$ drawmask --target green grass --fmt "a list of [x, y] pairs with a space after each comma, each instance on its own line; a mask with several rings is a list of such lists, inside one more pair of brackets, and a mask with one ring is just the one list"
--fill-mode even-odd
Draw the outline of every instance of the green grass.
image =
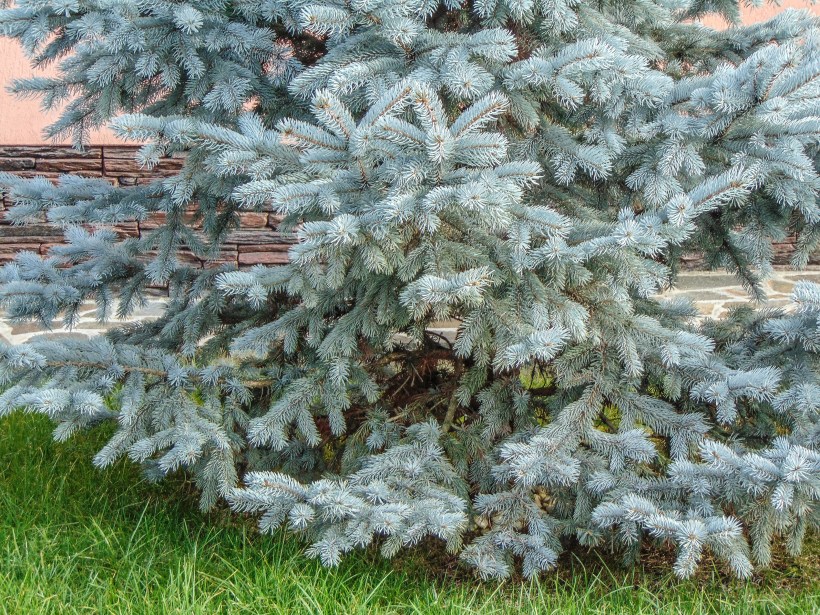
[[657, 565], [627, 570], [591, 553], [582, 560], [568, 555], [558, 572], [534, 582], [519, 580], [497, 583], [478, 583], [433, 543], [390, 562], [371, 552], [352, 555], [337, 569], [329, 570], [302, 556], [299, 540], [283, 535], [263, 536], [256, 533], [253, 521], [223, 511], [207, 514], [198, 512], [196, 493], [181, 479], [155, 486], [143, 481], [136, 467], [125, 462], [103, 472], [93, 468], [89, 460], [104, 440], [105, 433], [84, 434], [62, 445], [51, 442], [50, 425], [44, 418], [17, 414], [0, 421], [0, 613], [334, 613], [345, 614], [370, 613], [614, 613], [820, 613], [820, 542], [814, 537], [801, 558], [778, 557], [777, 566], [746, 583], [731, 580], [709, 565], [695, 581], [679, 582]]

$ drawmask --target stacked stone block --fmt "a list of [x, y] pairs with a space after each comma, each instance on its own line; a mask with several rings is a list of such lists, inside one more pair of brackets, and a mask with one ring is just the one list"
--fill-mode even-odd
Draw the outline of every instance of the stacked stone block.
[[[182, 160], [178, 158], [167, 158], [151, 170], [141, 167], [135, 160], [137, 147], [107, 146], [90, 147], [82, 153], [69, 147], [51, 146], [0, 146], [0, 171], [12, 172], [24, 177], [42, 176], [56, 181], [60, 175], [69, 173], [87, 177], [102, 177], [119, 186], [130, 186], [147, 183], [155, 179], [175, 174], [181, 168]], [[219, 257], [207, 262], [184, 250], [179, 255], [180, 260], [193, 265], [205, 267], [226, 263], [244, 267], [260, 264], [275, 264], [287, 262], [287, 252], [293, 241], [293, 237], [278, 232], [279, 217], [269, 212], [244, 212], [240, 215], [240, 227], [229, 236]], [[0, 263], [12, 260], [16, 252], [26, 250], [45, 255], [50, 247], [63, 242], [63, 230], [47, 223], [13, 227], [4, 217], [8, 202], [5, 197], [0, 204]], [[145, 221], [117, 224], [113, 228], [123, 236], [139, 237], [160, 225], [164, 214], [154, 214]]]
[[[175, 174], [181, 168], [181, 158], [166, 158], [154, 169], [144, 169], [135, 160], [137, 146], [98, 146], [79, 152], [69, 147], [41, 146], [0, 146], [0, 171], [12, 172], [25, 177], [43, 176], [55, 180], [61, 175], [69, 173], [83, 176], [107, 178], [113, 185], [128, 186], [143, 184], [158, 178]], [[179, 255], [180, 260], [193, 265], [205, 267], [228, 263], [244, 268], [257, 264], [277, 264], [286, 262], [288, 249], [293, 242], [293, 236], [278, 231], [279, 218], [275, 214], [267, 212], [240, 213], [241, 227], [230, 235], [218, 258], [206, 262], [183, 250]], [[15, 227], [5, 220], [4, 209], [8, 204], [5, 198], [0, 203], [0, 264], [13, 259], [15, 253], [24, 250], [45, 254], [51, 246], [62, 242], [63, 233], [60, 228], [46, 224], [30, 225]], [[162, 214], [156, 214], [145, 221], [116, 225], [115, 229], [123, 236], [139, 236], [162, 223]], [[787, 265], [794, 248], [793, 241], [788, 240], [775, 245], [775, 264]], [[703, 262], [697, 254], [686, 255], [682, 262], [683, 269], [694, 270], [703, 269]], [[820, 253], [815, 253], [809, 264], [820, 265]]]

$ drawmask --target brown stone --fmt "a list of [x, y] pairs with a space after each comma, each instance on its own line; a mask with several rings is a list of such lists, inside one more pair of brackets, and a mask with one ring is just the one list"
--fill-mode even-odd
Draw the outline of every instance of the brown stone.
[[135, 175], [140, 176], [153, 176], [166, 174], [171, 171], [176, 172], [181, 168], [184, 161], [184, 156], [161, 158], [158, 164], [151, 168], [142, 166], [136, 159], [139, 147], [117, 147], [107, 146], [103, 148], [104, 168], [106, 174], [115, 174], [119, 176]]
[[[775, 265], [790, 266], [790, 260], [795, 250], [796, 242], [796, 237], [790, 236], [781, 241], [772, 243], [773, 257], [773, 261]], [[697, 270], [705, 268], [705, 262], [701, 254], [695, 253], [691, 253], [683, 256], [681, 260], [682, 268], [686, 270]], [[815, 264], [820, 263], [820, 249], [809, 258], [809, 264]]]
[[37, 252], [39, 249], [41, 244], [38, 242], [30, 242], [24, 243], [8, 244], [4, 242], [0, 243], [0, 252], [4, 253], [15, 254], [22, 251], [30, 251]]
[[51, 172], [63, 174], [70, 173], [89, 173], [102, 174], [102, 161], [98, 159], [78, 158], [62, 158], [60, 159], [40, 159], [36, 161], [36, 171], [48, 173]]
[[119, 235], [127, 237], [139, 237], [140, 233], [139, 227], [137, 221], [132, 223], [119, 223], [114, 225], [113, 228]]
[[[147, 218], [139, 222], [140, 229], [143, 231], [147, 231], [155, 229], [165, 224], [167, 216], [164, 212], [154, 212]], [[195, 220], [193, 213], [188, 212], [183, 219], [184, 223], [193, 228], [198, 228], [201, 226], [200, 222]]]
[[24, 171], [19, 171], [15, 172], [16, 175], [23, 178], [29, 178], [42, 177], [56, 183], [57, 181], [64, 173], [54, 172], [42, 172], [34, 170], [26, 170]]
[[[177, 252], [176, 256], [179, 263], [186, 265], [192, 265], [196, 267], [201, 267], [203, 262], [188, 249], [182, 249]], [[146, 253], [140, 257], [140, 260], [146, 262], [153, 260], [157, 255], [157, 251], [152, 251]]]
[[200, 258], [193, 254], [190, 250], [186, 249], [180, 249], [177, 254], [177, 259], [180, 263], [185, 264], [201, 267], [203, 262]]
[[0, 171], [17, 171], [35, 168], [35, 159], [31, 158], [0, 158]]
[[129, 175], [119, 175], [116, 177], [111, 176], [110, 178], [114, 185], [126, 186], [143, 185], [150, 184], [161, 178], [156, 176], [134, 175]]
[[294, 239], [267, 228], [257, 229], [242, 229], [231, 232], [226, 239], [226, 243], [242, 245], [253, 245], [266, 246], [272, 244], [280, 245], [294, 242]]
[[177, 170], [183, 167], [185, 162], [185, 158], [179, 157], [164, 157], [160, 158], [159, 162], [156, 168], [161, 169], [173, 169]]
[[141, 166], [135, 160], [110, 160], [106, 158], [104, 162], [104, 171], [106, 175], [122, 176], [124, 175], [143, 176], [152, 174], [152, 170]]
[[170, 172], [176, 173], [182, 167], [182, 162], [174, 159], [163, 159], [157, 166], [150, 168], [142, 166], [135, 160], [109, 160], [107, 157], [104, 162], [104, 170], [107, 175], [113, 175], [122, 176], [126, 175], [147, 176], [154, 176], [160, 174], [170, 174]]
[[66, 245], [65, 242], [60, 242], [58, 243], [45, 243], [41, 244], [39, 249], [39, 253], [44, 256], [48, 255], [51, 248], [62, 246]]
[[279, 251], [266, 251], [262, 252], [239, 252], [238, 262], [240, 266], [249, 266], [257, 264], [286, 264], [288, 261], [288, 253]]
[[133, 145], [113, 146], [107, 145], [102, 147], [103, 154], [106, 159], [134, 159], [141, 146], [137, 145]]
[[39, 243], [24, 243], [7, 245], [3, 243], [0, 243], [0, 262], [7, 262], [13, 260], [18, 253], [25, 251], [39, 253], [40, 245]]
[[[134, 159], [142, 146], [138, 145], [106, 145], [102, 147], [105, 159]], [[165, 157], [165, 159], [172, 159], [176, 160], [185, 159], [186, 155], [183, 153], [175, 153], [171, 156]]]
[[239, 213], [240, 224], [242, 228], [263, 228], [267, 226], [268, 222], [268, 214], [264, 213], [248, 212]]
[[77, 158], [93, 158], [100, 159], [102, 155], [102, 149], [99, 147], [91, 147], [81, 151], [74, 149], [69, 146], [0, 146], [0, 158], [19, 158], [54, 159]]
[[214, 269], [229, 265], [233, 268], [238, 267], [238, 259], [228, 260], [206, 261], [203, 262], [203, 269]]
[[236, 266], [238, 262], [238, 251], [228, 249], [221, 252], [219, 256], [214, 258], [202, 261], [205, 268], [216, 268], [227, 264]]
[[24, 171], [16, 171], [15, 174], [23, 178], [39, 178], [41, 177], [49, 180], [56, 184], [60, 178], [67, 174], [88, 178], [99, 179], [106, 179], [115, 186], [115, 181], [110, 179], [104, 178], [99, 170], [93, 171], [86, 170], [66, 172], [44, 172], [36, 170], [26, 170]]
[[775, 259], [781, 259], [781, 260], [785, 257], [790, 257], [795, 250], [795, 246], [793, 242], [785, 242], [783, 243], [777, 243], [772, 246]]
[[[54, 236], [35, 236], [11, 237], [0, 237], [0, 245], [9, 246], [18, 246], [28, 244], [34, 245], [34, 243], [38, 245], [44, 243], [53, 242], [60, 237]], [[14, 248], [18, 250], [23, 248]]]
[[7, 243], [6, 239], [12, 237], [32, 238], [33, 237], [49, 237], [53, 239], [55, 237], [62, 237], [64, 233], [62, 229], [56, 225], [46, 224], [34, 224], [18, 225], [2, 224], [0, 227], [0, 244]]
[[158, 228], [164, 224], [166, 219], [166, 214], [163, 212], [155, 212], [149, 215], [147, 219], [139, 221], [138, 225], [141, 232], [147, 231]]
[[[134, 160], [140, 146], [134, 145], [92, 147], [80, 152], [69, 146], [0, 146], [0, 169], [10, 170], [23, 177], [41, 176], [53, 181], [67, 173], [90, 177], [103, 177], [114, 185], [126, 186], [143, 185], [176, 173], [184, 163], [185, 155], [180, 153], [164, 159], [153, 169], [143, 168]], [[261, 211], [239, 212], [240, 228], [230, 235], [226, 249], [218, 258], [206, 262], [190, 254], [180, 257], [183, 261], [211, 267], [224, 263], [247, 265], [257, 263], [275, 264], [287, 261], [287, 251], [294, 240], [292, 234], [278, 232], [283, 217], [273, 212], [270, 205], [265, 205]], [[3, 211], [8, 205], [8, 198], [3, 194], [0, 203], [0, 244], [7, 244], [4, 261], [21, 249], [47, 250], [62, 238], [63, 230], [58, 227], [43, 224], [12, 226], [2, 219]], [[138, 236], [141, 231], [150, 231], [165, 223], [165, 215], [160, 213], [143, 222], [115, 226], [122, 236]], [[787, 265], [794, 249], [794, 237], [789, 237], [773, 245], [776, 263]], [[705, 267], [702, 255], [691, 253], [682, 257], [682, 270], [694, 270]], [[705, 288], [723, 285], [725, 281], [719, 277], [697, 289], [702, 292], [695, 299], [713, 296]], [[808, 262], [820, 265], [820, 250]], [[197, 228], [200, 224], [189, 218], [192, 227]], [[732, 293], [729, 287], [720, 291]]]

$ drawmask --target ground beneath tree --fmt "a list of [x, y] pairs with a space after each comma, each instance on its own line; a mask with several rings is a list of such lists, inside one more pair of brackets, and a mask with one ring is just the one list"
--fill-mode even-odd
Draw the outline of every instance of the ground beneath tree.
[[[148, 299], [147, 304], [126, 321], [113, 320], [106, 323], [97, 322], [95, 305], [91, 301], [82, 309], [79, 323], [70, 331], [64, 330], [61, 321], [54, 321], [50, 331], [35, 323], [13, 323], [4, 318], [0, 319], [0, 341], [15, 344], [21, 343], [44, 336], [51, 339], [86, 338], [96, 335], [127, 322], [135, 322], [153, 319], [162, 315], [166, 298], [162, 293], [158, 292]], [[734, 275], [718, 272], [685, 272], [680, 275], [675, 289], [663, 294], [667, 297], [688, 297], [705, 317], [721, 317], [732, 307], [747, 304], [749, 300], [748, 294]], [[801, 280], [808, 280], [820, 284], [820, 267], [813, 267], [803, 271], [785, 269], [776, 271], [773, 277], [766, 282], [767, 298], [765, 305], [775, 307], [786, 305], [794, 285]], [[434, 329], [451, 338], [454, 333], [454, 328], [444, 323]]]

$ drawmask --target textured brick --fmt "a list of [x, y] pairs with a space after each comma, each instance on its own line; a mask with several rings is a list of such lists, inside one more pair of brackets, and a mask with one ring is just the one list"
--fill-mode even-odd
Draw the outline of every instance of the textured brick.
[[32, 242], [28, 243], [22, 243], [8, 244], [0, 240], [0, 263], [12, 261], [19, 252], [27, 251], [39, 253], [40, 247], [41, 244]]
[[[56, 172], [45, 172], [34, 170], [26, 170], [24, 171], [15, 172], [15, 174], [23, 178], [43, 177], [56, 183], [57, 181], [64, 173]], [[88, 173], [80, 173], [80, 175], [88, 176]], [[99, 173], [92, 176], [99, 177]]]
[[240, 266], [249, 266], [257, 264], [286, 264], [288, 261], [288, 257], [287, 252], [279, 251], [266, 251], [264, 252], [248, 252], [246, 253], [240, 252], [238, 260]]
[[18, 226], [5, 223], [0, 226], [0, 244], [6, 243], [9, 238], [19, 238], [48, 236], [49, 237], [60, 237], [64, 234], [62, 229], [58, 226], [47, 224], [30, 224]]
[[102, 159], [78, 158], [62, 158], [60, 159], [37, 159], [35, 168], [38, 172], [63, 174], [68, 173], [92, 173], [102, 175]]
[[39, 159], [89, 158], [101, 159], [102, 155], [102, 148], [98, 147], [90, 147], [83, 151], [79, 151], [70, 147], [62, 146], [46, 146], [0, 146], [0, 158], [29, 157]]
[[134, 237], [138, 237], [140, 233], [139, 227], [137, 222], [133, 222], [131, 223], [121, 223], [113, 225], [113, 229], [119, 234], [123, 236]]
[[[139, 226], [142, 231], [152, 230], [165, 224], [167, 214], [163, 212], [153, 212], [144, 220], [139, 222]], [[184, 222], [190, 225], [193, 225], [194, 217], [194, 212], [190, 211], [182, 218]]]
[[235, 266], [238, 264], [238, 251], [228, 249], [222, 251], [218, 257], [208, 260], [203, 261], [203, 266], [206, 268], [216, 268], [227, 264]]
[[105, 174], [148, 176], [154, 176], [169, 171], [176, 171], [181, 168], [184, 161], [184, 156], [165, 157], [161, 159], [158, 165], [151, 169], [142, 166], [135, 160], [139, 147], [130, 147], [104, 146], [103, 151]]
[[139, 150], [139, 146], [102, 146], [102, 150], [106, 159], [122, 159], [133, 160]]
[[155, 176], [170, 171], [177, 172], [182, 166], [182, 161], [174, 159], [164, 159], [156, 166], [150, 169], [142, 166], [135, 160], [117, 159], [109, 159], [107, 156], [104, 161], [104, 167], [106, 175], [114, 175], [121, 176], [125, 175], [142, 176]]
[[240, 223], [242, 228], [263, 228], [267, 226], [268, 222], [268, 214], [264, 213], [248, 212], [243, 212], [239, 214]]
[[14, 237], [4, 236], [0, 232], [0, 246], [16, 246], [16, 249], [28, 249], [19, 246], [47, 243], [54, 243], [61, 239], [61, 235], [40, 236], [34, 235], [20, 236]]
[[[93, 177], [103, 177], [114, 185], [125, 186], [143, 185], [160, 178], [175, 174], [184, 162], [184, 155], [165, 158], [153, 169], [142, 168], [136, 161], [137, 146], [113, 146], [91, 147], [84, 151], [62, 146], [37, 145], [33, 146], [0, 146], [0, 169], [17, 173], [23, 177], [43, 176], [55, 182], [62, 174], [71, 173]], [[203, 261], [186, 250], [180, 253], [179, 260], [194, 266], [214, 267], [229, 264], [245, 267], [257, 264], [278, 264], [287, 262], [288, 249], [294, 242], [293, 234], [280, 232], [281, 216], [272, 212], [271, 206], [264, 206], [260, 212], [240, 212], [240, 229], [231, 233], [221, 255], [210, 261]], [[26, 249], [44, 253], [52, 246], [59, 245], [63, 235], [61, 228], [45, 224], [13, 226], [2, 219], [3, 211], [10, 204], [4, 195], [0, 201], [0, 261], [9, 261], [17, 251]], [[143, 222], [115, 225], [115, 229], [123, 236], [137, 236], [164, 224], [165, 214], [158, 213]], [[774, 246], [776, 263], [787, 263], [793, 251], [793, 238]], [[682, 266], [685, 270], [703, 268], [703, 260], [698, 254], [691, 254], [684, 257]], [[820, 252], [810, 261], [814, 264], [820, 263]], [[195, 224], [190, 214], [187, 218], [191, 224]]]
[[134, 160], [113, 160], [106, 158], [103, 163], [106, 175], [125, 176], [129, 175], [137, 177], [151, 174], [152, 170], [142, 167]]
[[227, 238], [226, 243], [242, 245], [253, 245], [266, 246], [272, 244], [277, 244], [279, 245], [293, 243], [291, 237], [283, 235], [264, 226], [262, 229], [241, 229], [231, 232]]
[[[177, 254], [177, 258], [180, 263], [197, 267], [201, 267], [203, 262], [188, 249], [181, 249]], [[140, 260], [148, 261], [152, 260], [156, 257], [157, 253], [156, 251], [151, 251], [142, 256]]]
[[46, 256], [49, 252], [51, 248], [66, 245], [62, 242], [53, 242], [39, 244], [39, 254]]
[[202, 259], [199, 258], [193, 254], [190, 250], [186, 249], [181, 249], [177, 254], [177, 258], [179, 262], [185, 264], [195, 266], [202, 267], [203, 263]]
[[0, 171], [17, 171], [34, 169], [36, 162], [34, 158], [0, 158]]

